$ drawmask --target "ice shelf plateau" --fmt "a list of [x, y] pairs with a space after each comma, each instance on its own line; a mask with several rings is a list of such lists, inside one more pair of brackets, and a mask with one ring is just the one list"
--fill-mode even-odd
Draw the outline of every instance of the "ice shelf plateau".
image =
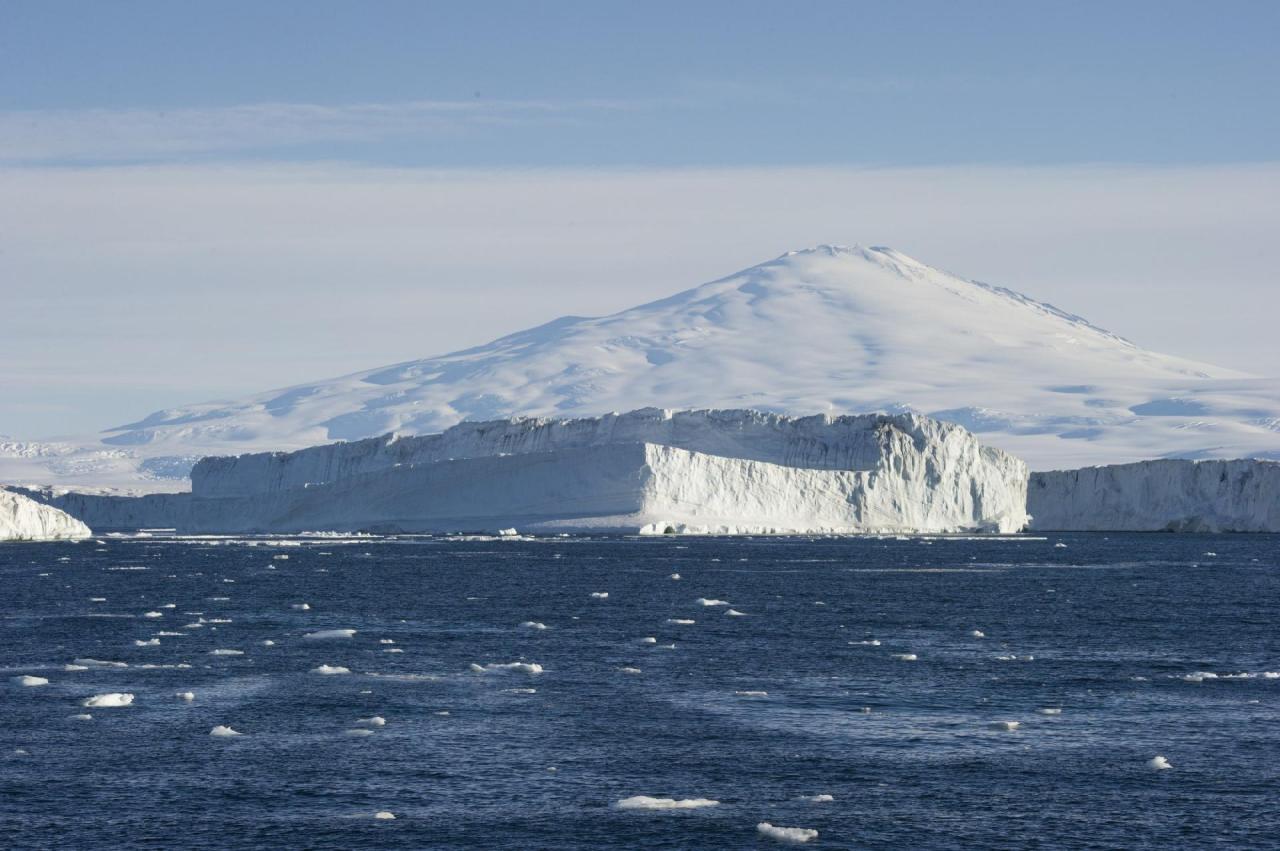
[[964, 428], [916, 414], [794, 417], [748, 410], [644, 410], [580, 419], [524, 418], [462, 423], [439, 434], [408, 437], [389, 435], [289, 452], [204, 458], [191, 471], [192, 492], [129, 498], [41, 490], [28, 492], [84, 520], [95, 529], [169, 527], [192, 532], [294, 532], [310, 530], [396, 532], [426, 532], [488, 530], [718, 533], [1017, 532], [1026, 525], [1027, 466], [1014, 456], [982, 444]]
[[23, 541], [74, 540], [90, 537], [91, 531], [84, 523], [65, 512], [19, 493], [0, 488], [0, 541]]

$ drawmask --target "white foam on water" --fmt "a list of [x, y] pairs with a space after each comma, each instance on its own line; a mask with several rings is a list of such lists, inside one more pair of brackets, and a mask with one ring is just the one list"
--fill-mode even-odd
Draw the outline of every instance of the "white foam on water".
[[692, 625], [696, 623], [695, 619], [672, 618], [667, 619], [667, 623], [679, 625]]
[[590, 597], [596, 599], [606, 599], [610, 596], [608, 592], [591, 592]]
[[731, 608], [725, 611], [725, 616], [740, 617], [746, 616], [746, 613]]
[[1169, 762], [1165, 756], [1157, 755], [1146, 763], [1149, 767], [1155, 770], [1163, 770], [1172, 769], [1173, 767]]
[[726, 601], [709, 598], [704, 598], [700, 597], [695, 600], [696, 604], [708, 607], [717, 606], [726, 606], [731, 605]]
[[829, 794], [816, 794], [818, 795], [806, 796], [801, 796], [800, 800], [816, 803], [826, 803], [834, 801], [834, 797]]
[[532, 621], [525, 621], [520, 624], [520, 627], [538, 630], [544, 630], [548, 628], [544, 623]]
[[196, 629], [203, 628], [204, 624], [200, 622], [194, 622], [183, 625], [182, 629]]
[[544, 669], [540, 664], [523, 662], [512, 662], [508, 663], [490, 663], [483, 666], [473, 663], [469, 666], [472, 671], [478, 673], [501, 672], [514, 672], [534, 675], [543, 673]]
[[916, 661], [918, 658], [917, 654], [913, 653], [897, 653], [891, 654], [891, 658], [902, 661]]
[[372, 727], [381, 727], [386, 725], [386, 719], [381, 716], [372, 716], [370, 717], [357, 719], [356, 724], [358, 725]]
[[50, 682], [47, 678], [29, 675], [24, 675], [13, 677], [12, 681], [17, 684], [24, 687], [37, 687], [46, 685]]
[[106, 693], [92, 696], [82, 701], [82, 705], [88, 707], [106, 708], [117, 707], [123, 707], [131, 705], [134, 699], [134, 695], [130, 693]]
[[91, 597], [89, 602], [106, 602], [108, 598], [102, 597]]
[[376, 820], [395, 820], [396, 816], [390, 811], [378, 811], [372, 816]]
[[213, 737], [234, 737], [244, 735], [228, 725], [218, 725], [211, 728], [209, 735]]
[[155, 637], [183, 637], [187, 633], [171, 631], [159, 631], [153, 634]]
[[385, 648], [381, 651], [384, 653], [394, 653], [396, 654], [405, 652], [400, 648], [393, 647], [389, 648]]
[[342, 629], [334, 629], [322, 630], [305, 634], [301, 637], [308, 640], [350, 639], [357, 633], [356, 629]]
[[766, 822], [759, 822], [756, 830], [762, 835], [778, 841], [793, 844], [801, 844], [810, 842], [818, 837], [819, 833], [816, 829], [792, 827], [779, 827]]
[[379, 639], [379, 643], [386, 645], [394, 644], [395, 642], [394, 640], [386, 638], [382, 638], [384, 639]]
[[1020, 722], [1014, 721], [997, 721], [988, 724], [988, 728], [993, 730], [1005, 732], [1012, 732], [1017, 730], [1020, 726]]
[[349, 668], [342, 666], [332, 666], [323, 664], [315, 668], [311, 669], [311, 673], [322, 675], [342, 675], [351, 673]]
[[703, 798], [681, 799], [651, 797], [641, 795], [622, 799], [616, 802], [614, 806], [619, 809], [630, 810], [670, 810], [693, 809], [716, 806], [720, 803], [715, 800]]
[[238, 656], [245, 655], [243, 651], [236, 649], [221, 648], [210, 651], [209, 655], [222, 656]]

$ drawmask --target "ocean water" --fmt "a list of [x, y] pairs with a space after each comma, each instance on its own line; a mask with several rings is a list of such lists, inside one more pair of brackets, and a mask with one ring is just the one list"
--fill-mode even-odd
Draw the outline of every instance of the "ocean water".
[[[1015, 539], [345, 539], [177, 540], [156, 537], [0, 547], [0, 846], [7, 848], [671, 848], [779, 848], [757, 824], [818, 830], [810, 848], [1280, 848], [1280, 539], [1275, 536], [1066, 535]], [[719, 802], [687, 809], [626, 809], [616, 803], [637, 796]], [[83, 706], [85, 699], [104, 694], [133, 694], [128, 706]], [[211, 736], [218, 725], [243, 735]]]

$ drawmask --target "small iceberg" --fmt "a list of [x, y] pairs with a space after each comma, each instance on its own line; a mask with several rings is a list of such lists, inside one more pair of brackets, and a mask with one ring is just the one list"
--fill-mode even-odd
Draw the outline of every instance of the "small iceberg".
[[667, 618], [667, 623], [679, 625], [693, 625], [697, 622], [693, 619], [675, 618]]
[[1154, 770], [1166, 770], [1174, 768], [1165, 757], [1161, 755], [1157, 755], [1148, 761], [1147, 765]]
[[902, 661], [915, 661], [919, 659], [916, 653], [897, 653], [891, 654], [891, 658]]
[[244, 735], [227, 725], [218, 725], [211, 728], [209, 735], [215, 737], [234, 737]]
[[706, 607], [721, 606], [726, 606], [731, 605], [726, 601], [709, 598], [700, 597], [695, 600], [696, 604]]
[[681, 575], [678, 573], [671, 573], [669, 579], [678, 581], [681, 580]]
[[188, 691], [174, 693], [176, 697], [187, 702], [192, 702], [195, 698], [194, 692]]
[[84, 707], [96, 707], [100, 708], [113, 707], [123, 707], [131, 705], [134, 699], [134, 695], [130, 693], [106, 693], [90, 697], [81, 702]]
[[297, 603], [295, 604], [291, 604], [290, 608], [294, 610], [301, 611], [309, 611], [311, 608], [309, 604], [305, 603]]
[[989, 724], [988, 728], [993, 730], [1005, 732], [1012, 732], [1017, 730], [1020, 726], [1020, 722], [1016, 721], [997, 721]]
[[303, 635], [303, 639], [312, 640], [349, 639], [356, 635], [357, 630], [353, 629], [329, 629], [308, 633]]
[[816, 794], [818, 795], [806, 796], [801, 796], [800, 800], [816, 803], [826, 803], [834, 801], [834, 797], [829, 794]]
[[817, 838], [820, 833], [814, 829], [791, 827], [779, 827], [766, 822], [759, 822], [756, 830], [762, 835], [781, 842], [796, 844], [801, 844], [809, 842]]
[[366, 728], [352, 728], [344, 731], [344, 735], [351, 737], [359, 737], [370, 736], [374, 734], [374, 730]]
[[731, 608], [725, 611], [725, 616], [737, 617], [741, 617], [746, 616], [746, 613]]
[[70, 720], [83, 721], [92, 721], [92, 715], [87, 713], [81, 713], [70, 716]]
[[144, 613], [143, 617], [148, 618], [158, 618], [163, 617], [163, 613], [158, 611], [149, 611]]
[[386, 719], [381, 716], [373, 716], [371, 717], [357, 719], [356, 724], [361, 726], [374, 727], [381, 727], [386, 725]]
[[518, 672], [533, 675], [543, 673], [544, 669], [540, 664], [523, 662], [513, 662], [509, 663], [492, 663], [482, 666], [474, 663], [470, 664], [470, 669], [477, 673], [500, 672]]
[[635, 667], [626, 666], [619, 668], [619, 671], [623, 673], [633, 675], [637, 675], [642, 673], [642, 669]]
[[396, 816], [390, 811], [378, 811], [372, 816], [376, 820], [395, 820]]
[[590, 597], [596, 599], [606, 599], [610, 596], [608, 592], [591, 592]]
[[315, 668], [311, 669], [311, 673], [322, 675], [342, 675], [351, 673], [349, 668], [342, 666], [332, 666], [323, 664]]
[[750, 697], [754, 698], [761, 697], [767, 697], [769, 693], [763, 690], [741, 690], [734, 692], [735, 696], [742, 697]]
[[641, 795], [622, 799], [616, 802], [615, 807], [619, 809], [630, 810], [672, 810], [704, 808], [718, 805], [719, 801], [703, 798], [681, 799], [650, 797]]
[[544, 623], [533, 621], [525, 621], [520, 624], [520, 627], [538, 630], [544, 630], [548, 628]]
[[981, 639], [986, 637], [984, 632], [980, 630], [974, 629], [970, 634], [973, 638]]
[[37, 687], [49, 684], [49, 680], [43, 677], [28, 675], [23, 675], [12, 678], [12, 681], [21, 686], [26, 687]]
[[1037, 710], [1037, 713], [1048, 716], [1056, 716], [1062, 714], [1062, 709], [1053, 707], [1045, 707]]
[[133, 642], [134, 646], [140, 647], [155, 646], [159, 646], [161, 643], [160, 638], [153, 638], [144, 640], [138, 639]]

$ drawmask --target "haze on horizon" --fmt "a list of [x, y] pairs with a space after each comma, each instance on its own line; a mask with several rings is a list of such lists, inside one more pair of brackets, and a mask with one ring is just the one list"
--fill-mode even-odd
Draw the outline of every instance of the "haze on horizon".
[[798, 248], [824, 243], [888, 244], [932, 265], [1046, 300], [1153, 350], [1265, 375], [1280, 361], [1277, 225], [1280, 221], [1278, 6], [1262, 3], [1081, 3], [1058, 9], [1015, 3], [813, 3], [784, 16], [768, 3], [472, 5], [229, 2], [215, 6], [13, 2], [0, 29], [0, 389], [0, 433], [29, 438], [81, 433], [137, 419], [156, 409], [252, 393], [463, 348], [567, 314], [604, 314], [662, 297]]

